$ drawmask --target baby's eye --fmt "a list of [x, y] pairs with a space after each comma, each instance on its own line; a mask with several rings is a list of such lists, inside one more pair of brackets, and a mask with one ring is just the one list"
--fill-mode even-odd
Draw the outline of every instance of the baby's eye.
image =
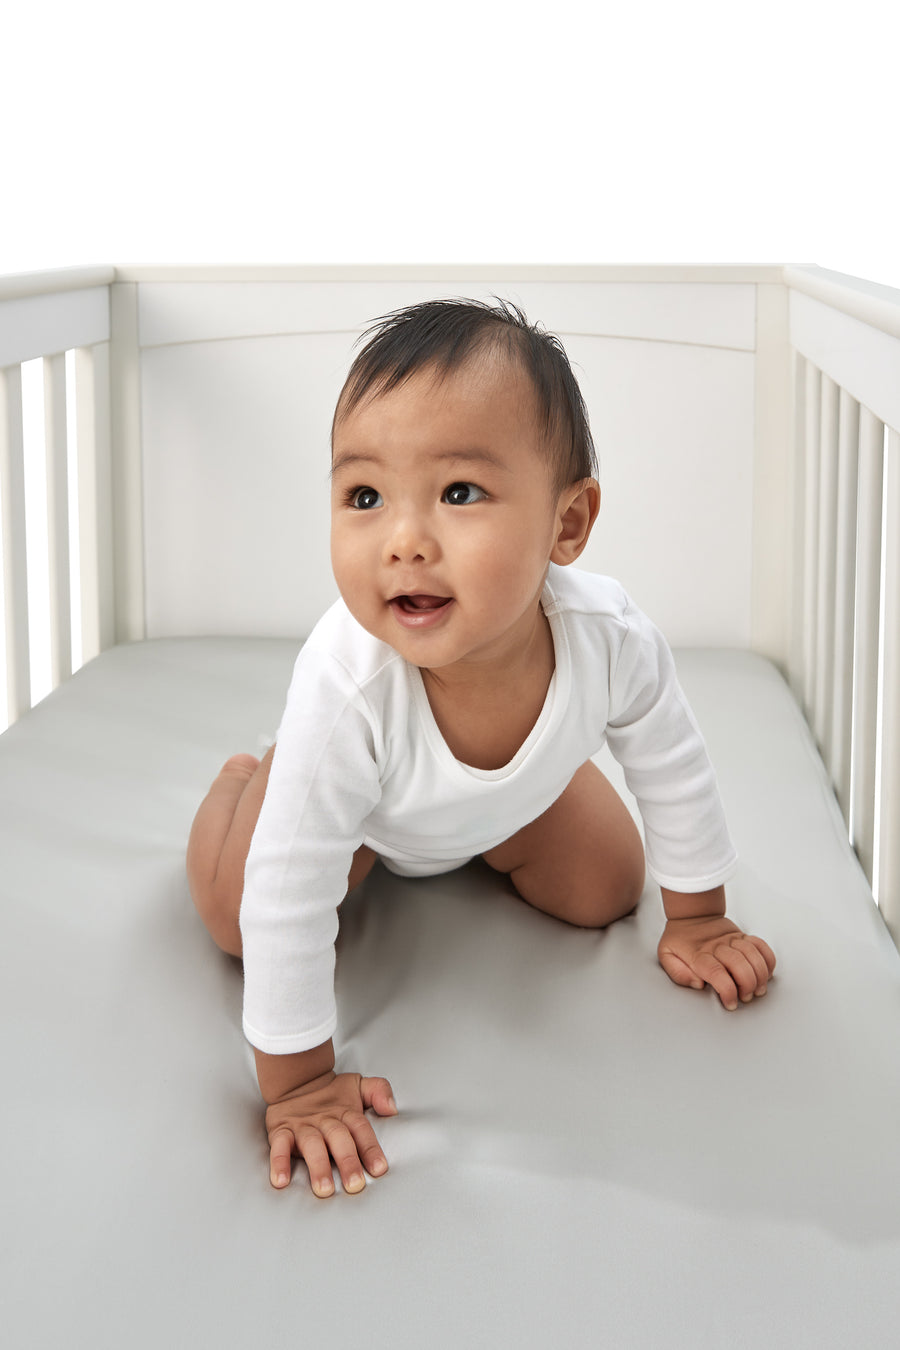
[[358, 510], [369, 510], [384, 505], [380, 493], [370, 487], [363, 487], [353, 490], [349, 495], [349, 503]]
[[468, 505], [487, 498], [487, 493], [475, 484], [463, 482], [458, 482], [450, 485], [444, 492], [441, 500], [452, 505]]

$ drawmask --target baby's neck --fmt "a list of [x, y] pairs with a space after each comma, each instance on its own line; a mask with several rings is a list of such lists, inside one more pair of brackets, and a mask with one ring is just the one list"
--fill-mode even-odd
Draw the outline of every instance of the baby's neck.
[[534, 726], [544, 705], [555, 665], [552, 635], [546, 618], [541, 611], [532, 635], [515, 652], [507, 653], [502, 661], [460, 662], [449, 668], [421, 671], [424, 686], [435, 721], [453, 756], [469, 766], [484, 769], [500, 769], [512, 760]]

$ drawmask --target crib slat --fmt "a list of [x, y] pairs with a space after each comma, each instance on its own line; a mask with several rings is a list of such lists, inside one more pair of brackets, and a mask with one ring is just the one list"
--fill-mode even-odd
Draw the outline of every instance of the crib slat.
[[69, 558], [69, 517], [65, 354], [44, 358], [45, 439], [46, 453], [50, 599], [50, 651], [52, 684], [54, 688], [72, 673], [71, 613]]
[[834, 677], [833, 660], [835, 624], [834, 609], [836, 566], [834, 542], [837, 523], [838, 412], [839, 388], [830, 377], [823, 374], [821, 378], [821, 409], [819, 451], [818, 568], [816, 591], [816, 629], [814, 703], [814, 730], [827, 768], [832, 769], [832, 716]]
[[878, 887], [878, 898], [883, 916], [896, 942], [900, 942], [900, 433], [891, 430], [887, 452], [885, 527], [884, 605], [885, 625], [883, 640], [883, 696], [881, 746], [882, 751], [881, 774]]
[[793, 470], [791, 478], [792, 505], [791, 514], [794, 547], [791, 553], [792, 564], [791, 579], [788, 671], [791, 688], [799, 702], [804, 702], [804, 633], [803, 610], [805, 575], [805, 528], [806, 506], [805, 502], [806, 448], [805, 444], [807, 360], [792, 347], [793, 373]]
[[835, 543], [834, 672], [832, 722], [831, 726], [832, 778], [845, 821], [850, 821], [854, 622], [856, 573], [856, 545], [858, 498], [859, 425], [859, 403], [842, 389], [840, 393], [838, 439], [837, 514]]
[[75, 349], [75, 366], [77, 426], [79, 531], [82, 629], [82, 658], [87, 661], [112, 644], [114, 637], [111, 470], [109, 436], [109, 357], [108, 342], [95, 347]]
[[854, 668], [852, 796], [851, 811], [851, 840], [870, 883], [874, 875], [874, 841], [881, 578], [884, 445], [884, 425], [864, 406], [860, 411]]
[[818, 549], [819, 543], [819, 480], [818, 463], [820, 440], [821, 408], [821, 374], [814, 366], [807, 364], [804, 386], [804, 419], [803, 430], [804, 466], [803, 593], [801, 611], [796, 620], [802, 625], [803, 657], [803, 705], [808, 721], [813, 724], [816, 682]]
[[2, 514], [2, 580], [4, 605], [8, 718], [11, 723], [31, 706], [31, 695], [27, 575], [23, 415], [21, 370], [19, 365], [0, 369], [0, 510]]

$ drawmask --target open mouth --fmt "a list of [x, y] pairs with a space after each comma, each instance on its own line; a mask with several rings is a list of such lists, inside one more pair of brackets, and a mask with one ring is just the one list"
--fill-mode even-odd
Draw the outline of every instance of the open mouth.
[[417, 594], [413, 595], [402, 595], [394, 598], [391, 603], [402, 609], [404, 613], [413, 614], [435, 611], [443, 608], [450, 603], [450, 597], [445, 597]]
[[453, 597], [437, 596], [418, 593], [401, 595], [392, 598], [389, 603], [394, 616], [401, 626], [409, 630], [424, 630], [443, 622], [444, 616], [453, 603]]

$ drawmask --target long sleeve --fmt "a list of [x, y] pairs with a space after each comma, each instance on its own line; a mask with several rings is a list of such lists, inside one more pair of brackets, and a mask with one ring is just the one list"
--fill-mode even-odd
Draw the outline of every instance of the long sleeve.
[[307, 645], [298, 658], [274, 754], [267, 792], [247, 860], [240, 918], [244, 965], [244, 1033], [252, 1044], [268, 1054], [293, 1053], [319, 1045], [333, 1034], [337, 1022], [333, 986], [337, 909], [344, 896], [353, 853], [363, 840], [365, 820], [380, 797], [376, 736], [364, 696], [335, 659]]
[[627, 628], [610, 681], [610, 710], [607, 737], [611, 751], [624, 768], [627, 785], [638, 801], [645, 829], [645, 842], [648, 871], [661, 886], [684, 892], [699, 892], [721, 884], [732, 874], [737, 857], [729, 837], [715, 775], [705, 744], [676, 676], [673, 657], [662, 635], [645, 616], [629, 604]]

